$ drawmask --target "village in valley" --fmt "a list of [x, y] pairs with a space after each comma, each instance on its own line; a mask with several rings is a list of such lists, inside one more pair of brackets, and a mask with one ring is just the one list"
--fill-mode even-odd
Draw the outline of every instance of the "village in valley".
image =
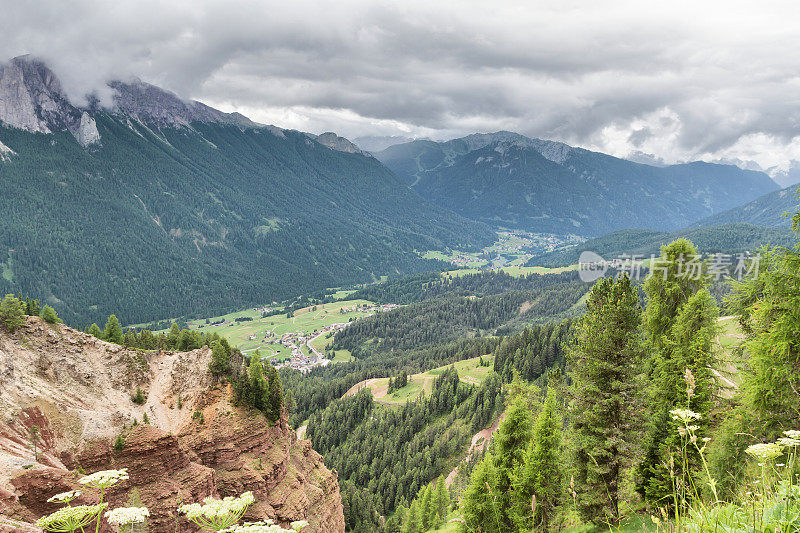
[[401, 307], [395, 304], [377, 305], [366, 300], [337, 300], [329, 303], [312, 305], [291, 311], [278, 307], [256, 307], [223, 316], [186, 322], [189, 329], [199, 329], [206, 333], [219, 333], [249, 356], [258, 355], [277, 368], [290, 367], [306, 374], [314, 367], [349, 361], [353, 357], [345, 350], [329, 350], [335, 333], [347, 327], [355, 321], [368, 316]]

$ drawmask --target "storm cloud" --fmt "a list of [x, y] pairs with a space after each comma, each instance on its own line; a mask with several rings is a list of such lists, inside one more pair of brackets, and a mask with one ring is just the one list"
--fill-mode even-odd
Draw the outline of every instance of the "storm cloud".
[[757, 161], [764, 168], [800, 159], [800, 5], [796, 2], [584, 2], [475, 2], [399, 1], [392, 2], [126, 1], [106, 2], [43, 0], [32, 2], [0, 0], [0, 58], [30, 53], [43, 59], [58, 73], [73, 100], [103, 89], [106, 81], [134, 76], [226, 111], [240, 111], [256, 121], [313, 132], [333, 131], [352, 138], [364, 135], [396, 135], [442, 139], [480, 131], [510, 130], [621, 155], [652, 154], [668, 162], [696, 159]]

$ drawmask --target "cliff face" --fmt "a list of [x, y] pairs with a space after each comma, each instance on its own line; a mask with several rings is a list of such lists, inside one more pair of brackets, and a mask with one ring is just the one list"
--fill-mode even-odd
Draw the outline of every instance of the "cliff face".
[[[310, 522], [309, 532], [344, 532], [343, 512], [336, 475], [324, 466], [321, 456], [312, 450], [310, 442], [299, 440], [284, 420], [270, 426], [261, 414], [232, 405], [230, 386], [215, 385], [207, 370], [211, 351], [143, 353], [110, 344], [60, 325], [51, 326], [36, 318], [29, 318], [26, 326], [12, 335], [0, 335], [0, 531], [25, 531], [31, 521], [58, 508], [45, 502], [51, 495], [80, 487], [84, 494], [76, 503], [93, 502], [97, 495], [77, 484], [80, 471], [88, 473], [109, 468], [129, 468], [130, 479], [109, 492], [106, 499], [115, 507], [137, 502], [151, 510], [150, 531], [194, 531], [193, 527], [175, 515], [176, 506], [211, 496], [223, 497], [251, 490], [257, 498], [245, 518], [251, 520], [271, 518], [283, 523], [304, 519]], [[141, 407], [129, 399], [138, 385], [148, 396]], [[30, 435], [35, 425], [39, 432], [36, 461]], [[125, 439], [123, 448], [114, 450], [113, 443], [119, 434]], [[140, 424], [146, 412], [151, 425]]]

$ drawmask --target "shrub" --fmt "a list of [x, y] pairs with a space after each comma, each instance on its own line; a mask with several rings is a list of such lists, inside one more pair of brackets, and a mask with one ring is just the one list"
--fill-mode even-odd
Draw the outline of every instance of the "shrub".
[[125, 442], [125, 440], [121, 433], [116, 438], [113, 445], [113, 449], [116, 451], [120, 451], [124, 448]]
[[21, 327], [25, 324], [24, 313], [25, 315], [25, 306], [21, 300], [11, 294], [7, 294], [0, 303], [0, 322], [8, 331], [12, 332]]
[[141, 388], [137, 386], [136, 394], [131, 397], [132, 401], [138, 405], [143, 405], [146, 401], [146, 396], [141, 389]]
[[51, 324], [60, 323], [61, 321], [58, 316], [55, 310], [50, 305], [46, 305], [42, 308], [39, 316], [46, 322]]

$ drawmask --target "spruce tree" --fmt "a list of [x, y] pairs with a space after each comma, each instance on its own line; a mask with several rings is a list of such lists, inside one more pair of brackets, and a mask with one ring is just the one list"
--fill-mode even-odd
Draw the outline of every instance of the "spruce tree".
[[497, 487], [497, 479], [498, 475], [495, 465], [495, 457], [491, 454], [487, 454], [481, 462], [476, 466], [471, 475], [469, 484], [464, 494], [462, 502], [462, 508], [467, 531], [474, 531], [478, 533], [498, 533], [509, 530], [501, 525], [499, 501], [500, 494]]
[[[698, 254], [693, 245], [685, 239], [679, 239], [662, 249], [660, 264], [662, 271], [654, 271], [645, 284], [645, 291], [648, 298], [643, 328], [652, 355], [648, 364], [648, 377], [651, 384], [649, 403], [650, 422], [644, 444], [644, 458], [639, 467], [637, 490], [648, 500], [664, 506], [673, 491], [674, 478], [678, 478], [689, 483], [697, 461], [696, 451], [690, 450], [688, 469], [664, 466], [670, 463], [669, 454], [679, 445], [678, 422], [673, 419], [669, 411], [678, 408], [688, 408], [700, 414], [702, 421], [707, 421], [710, 402], [716, 386], [711, 370], [714, 366], [712, 343], [716, 333], [717, 306], [705, 287], [705, 277], [696, 279], [688, 274], [687, 261]], [[687, 369], [695, 383], [690, 386], [693, 399], [687, 396]]]
[[0, 322], [8, 331], [12, 332], [21, 327], [25, 324], [25, 306], [23, 302], [12, 294], [7, 294], [0, 303]]
[[[513, 480], [513, 497], [512, 518], [518, 531], [548, 531], [553, 520], [560, 501], [562, 476], [561, 439], [561, 421], [555, 410], [556, 401], [554, 391], [549, 391], [545, 402], [537, 418], [531, 440], [528, 444], [523, 464], [518, 468]], [[536, 497], [535, 517], [532, 514], [532, 496]]]
[[122, 344], [124, 336], [122, 328], [120, 323], [116, 316], [112, 313], [109, 317], [104, 329], [102, 339], [117, 344]]
[[495, 465], [497, 474], [496, 485], [501, 524], [505, 530], [512, 527], [510, 512], [512, 502], [511, 493], [513, 475], [523, 462], [526, 449], [530, 440], [533, 422], [530, 407], [524, 395], [518, 395], [513, 400], [503, 421], [499, 426], [496, 437], [497, 451], [495, 458]]
[[418, 501], [415, 499], [412, 503], [407, 513], [403, 531], [403, 533], [421, 533], [425, 530], [422, 529], [422, 521]]
[[[765, 439], [778, 437], [784, 429], [795, 429], [800, 412], [800, 334], [800, 247], [799, 242], [793, 249], [780, 249], [776, 251], [765, 249], [761, 251], [759, 275], [733, 283], [733, 293], [730, 301], [735, 313], [739, 315], [742, 328], [747, 335], [745, 345], [749, 355], [747, 371], [743, 373], [743, 403], [747, 413], [749, 430]], [[800, 212], [793, 216], [793, 228], [800, 232]]]
[[223, 339], [213, 343], [211, 361], [209, 364], [209, 369], [211, 373], [218, 376], [228, 374], [231, 370], [230, 359], [231, 353], [229, 345], [226, 347], [227, 343]]
[[268, 392], [267, 401], [265, 407], [265, 413], [267, 417], [271, 422], [275, 422], [280, 419], [283, 402], [283, 395], [280, 377], [277, 371], [272, 365], [269, 365], [268, 374]]
[[587, 312], [578, 323], [575, 346], [567, 353], [572, 371], [572, 395], [575, 399], [572, 414], [572, 428], [578, 507], [583, 518], [596, 524], [619, 524], [620, 487], [625, 468], [630, 467], [632, 431], [637, 400], [636, 371], [642, 358], [638, 330], [641, 312], [636, 291], [627, 275], [615, 280], [608, 278], [598, 281], [593, 287], [587, 299]]
[[102, 331], [96, 323], [93, 323], [90, 327], [88, 333], [97, 338], [101, 338], [103, 334]]
[[434, 507], [438, 518], [437, 525], [442, 523], [446, 519], [449, 503], [449, 495], [444, 476], [440, 476], [437, 481], [434, 497]]
[[422, 520], [423, 531], [426, 531], [435, 524], [433, 508], [432, 495], [432, 485], [428, 484], [422, 492], [420, 506], [420, 512]]

